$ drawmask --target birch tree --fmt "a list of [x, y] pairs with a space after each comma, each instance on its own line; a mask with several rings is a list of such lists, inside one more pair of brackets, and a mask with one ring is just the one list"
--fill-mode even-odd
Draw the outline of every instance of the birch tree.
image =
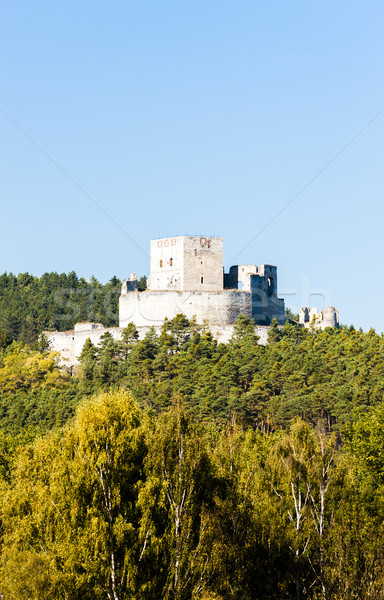
[[277, 443], [275, 449], [270, 458], [270, 465], [271, 472], [269, 481], [271, 489], [280, 502], [283, 516], [287, 520], [290, 543], [290, 547], [295, 563], [295, 599], [300, 600], [303, 589], [306, 585], [310, 544], [313, 533], [313, 525], [311, 521], [311, 491], [310, 462], [315, 452], [315, 443], [310, 426], [299, 419], [291, 427], [290, 433]]
[[216, 484], [214, 469], [206, 449], [203, 435], [198, 432], [198, 425], [194, 426], [181, 409], [176, 408], [159, 419], [157, 426], [148, 443], [149, 449], [147, 464], [147, 479], [140, 496], [139, 504], [143, 514], [140, 533], [141, 547], [140, 560], [149, 564], [162, 564], [162, 569], [157, 568], [153, 575], [152, 584], [161, 600], [171, 599], [180, 600], [199, 597], [209, 578], [210, 568], [209, 540], [210, 536], [210, 511], [213, 506]]
[[[75, 421], [64, 433], [62, 437], [52, 436], [38, 440], [23, 452], [15, 469], [13, 485], [7, 491], [3, 504], [5, 565], [1, 577], [7, 600], [62, 600], [128, 600], [134, 596], [137, 576], [137, 533], [140, 520], [137, 507], [137, 497], [143, 474], [143, 465], [146, 449], [139, 411], [128, 394], [118, 393], [103, 394], [86, 402], [79, 408]], [[35, 579], [36, 587], [20, 595], [19, 579], [28, 564], [41, 564], [45, 574], [44, 578]]]

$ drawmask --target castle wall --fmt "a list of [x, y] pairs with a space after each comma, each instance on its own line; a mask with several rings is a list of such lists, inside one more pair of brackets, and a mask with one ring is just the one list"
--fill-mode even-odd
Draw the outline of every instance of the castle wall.
[[[118, 327], [113, 328], [93, 327], [93, 323], [84, 323], [81, 329], [74, 330], [67, 332], [44, 332], [44, 334], [51, 343], [54, 350], [60, 352], [62, 364], [67, 368], [76, 367], [79, 363], [78, 358], [80, 355], [85, 342], [89, 337], [94, 345], [99, 345], [101, 336], [108, 331], [117, 341], [121, 338], [122, 328]], [[228, 343], [233, 335], [233, 325], [226, 325], [217, 327], [213, 326], [210, 330], [214, 338], [220, 343]], [[256, 333], [259, 337], [258, 345], [266, 345], [269, 327], [260, 326], [256, 328]], [[143, 339], [152, 327], [149, 326], [137, 327], [139, 339]], [[155, 330], [160, 335], [161, 326], [156, 326]]]
[[271, 323], [275, 318], [279, 324], [284, 324], [286, 319], [285, 314], [285, 304], [283, 299], [275, 298], [271, 298], [262, 290], [255, 290], [253, 287], [252, 294], [252, 316], [256, 323], [266, 325]]
[[138, 285], [137, 278], [135, 273], [131, 273], [130, 278], [129, 280], [124, 280], [123, 283], [121, 293], [128, 293], [134, 291], [138, 291]]
[[327, 327], [339, 327], [339, 314], [337, 310], [333, 307], [326, 307], [322, 312], [322, 328], [324, 329]]
[[224, 289], [238, 289], [238, 265], [233, 265], [235, 266], [231, 266], [228, 273], [224, 273]]
[[301, 307], [299, 313], [299, 323], [305, 326], [310, 321], [309, 314], [309, 307]]
[[252, 296], [252, 315], [256, 322], [268, 324], [275, 318], [282, 325], [285, 321], [285, 304], [283, 299], [279, 299], [277, 295], [277, 269], [275, 266], [262, 264], [258, 274], [249, 274]]
[[89, 337], [94, 345], [98, 345], [103, 334], [108, 330], [116, 340], [120, 339], [122, 328], [107, 328], [102, 327], [98, 329], [84, 329], [79, 332], [75, 331], [74, 340], [73, 353], [76, 360], [75, 365], [77, 361], [77, 359], [80, 355], [85, 342]]
[[78, 364], [78, 360], [85, 342], [89, 337], [94, 345], [98, 345], [101, 337], [107, 330], [111, 333], [115, 339], [120, 339], [122, 328], [105, 328], [100, 324], [88, 323], [80, 323], [75, 325], [75, 329], [67, 332], [44, 332], [44, 334], [50, 342], [53, 350], [60, 352], [64, 365], [69, 367]]
[[231, 267], [229, 273], [224, 276], [225, 289], [239, 289], [239, 293], [251, 292], [252, 316], [256, 323], [268, 325], [274, 318], [282, 325], [285, 321], [285, 304], [283, 299], [279, 299], [277, 295], [277, 268], [272, 265], [262, 264], [259, 270], [256, 265], [235, 265]]
[[219, 292], [164, 292], [148, 290], [140, 293], [132, 293], [121, 296], [119, 302], [119, 327], [125, 327], [131, 320], [138, 326], [160, 325], [166, 316], [170, 320], [181, 312], [189, 319], [196, 317], [198, 324], [208, 320], [210, 325], [223, 325], [232, 324], [241, 313], [252, 318], [252, 301], [250, 292], [240, 292], [233, 290], [226, 290]]
[[258, 274], [258, 267], [255, 265], [238, 265], [238, 288], [247, 291], [251, 289], [251, 274]]
[[251, 287], [250, 278], [251, 275], [258, 274], [258, 267], [255, 265], [235, 265], [230, 267], [229, 273], [224, 275], [225, 288], [230, 289], [237, 289], [245, 291], [250, 291]]
[[61, 360], [65, 366], [69, 367], [76, 364], [75, 345], [75, 332], [72, 330], [64, 332], [43, 332], [48, 341], [50, 342], [52, 350], [59, 352], [61, 356]]
[[323, 330], [328, 327], [335, 328], [339, 327], [339, 314], [337, 310], [333, 307], [328, 307], [323, 310], [318, 312], [316, 307], [308, 308], [310, 307], [301, 307], [299, 315], [299, 323], [305, 327], [313, 327], [316, 329], [321, 329]]

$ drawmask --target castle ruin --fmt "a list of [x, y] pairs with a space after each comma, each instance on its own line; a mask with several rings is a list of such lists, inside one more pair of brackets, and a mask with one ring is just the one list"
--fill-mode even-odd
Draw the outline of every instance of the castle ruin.
[[[207, 325], [218, 342], [228, 343], [233, 333], [233, 325], [240, 314], [255, 320], [259, 344], [266, 345], [269, 326], [274, 318], [281, 325], [286, 321], [284, 301], [277, 296], [277, 267], [265, 263], [259, 267], [253, 264], [232, 266], [226, 274], [223, 268], [223, 239], [219, 237], [179, 236], [152, 240], [150, 250], [150, 274], [145, 291], [138, 292], [137, 276], [132, 272], [129, 280], [123, 282], [119, 303], [119, 327], [105, 328], [99, 323], [77, 323], [72, 331], [45, 333], [54, 350], [59, 351], [67, 366], [75, 366], [84, 344], [89, 337], [96, 346], [106, 330], [117, 340], [121, 338], [122, 330], [132, 321], [136, 327], [141, 340], [152, 327], [159, 332], [165, 318], [171, 319], [182, 312], [190, 321], [194, 317], [199, 325]], [[321, 328], [338, 326], [338, 313], [332, 306], [319, 313], [315, 309], [305, 307], [300, 310], [300, 324], [305, 327]]]
[[190, 319], [194, 316], [199, 324], [205, 322], [211, 326], [223, 326], [233, 324], [240, 314], [253, 318], [258, 325], [269, 325], [274, 318], [281, 324], [285, 322], [285, 313], [284, 300], [277, 297], [277, 267], [265, 264], [259, 268], [255, 265], [240, 265], [232, 266], [226, 275], [223, 269], [223, 239], [219, 237], [180, 236], [151, 240], [150, 257], [150, 274], [147, 291], [141, 292], [137, 291], [137, 282], [133, 273], [129, 281], [124, 281], [119, 303], [119, 326], [124, 327], [131, 321], [137, 326], [160, 325], [166, 316], [170, 320], [180, 312]]
[[316, 307], [311, 308], [307, 307], [301, 307], [299, 315], [299, 324], [305, 327], [310, 328], [319, 329], [323, 330], [328, 327], [335, 328], [339, 327], [339, 314], [337, 310], [333, 307], [328, 307], [323, 310], [318, 312]]

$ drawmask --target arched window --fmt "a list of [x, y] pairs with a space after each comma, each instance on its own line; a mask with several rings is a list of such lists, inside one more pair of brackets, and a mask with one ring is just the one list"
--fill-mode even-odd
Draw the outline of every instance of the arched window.
[[163, 261], [161, 258], [160, 263], [160, 267], [163, 267]]
[[170, 258], [169, 263], [170, 266], [173, 266], [173, 258]]

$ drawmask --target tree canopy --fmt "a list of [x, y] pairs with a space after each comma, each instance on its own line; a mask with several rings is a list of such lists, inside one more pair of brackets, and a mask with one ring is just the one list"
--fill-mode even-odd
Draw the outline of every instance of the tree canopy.
[[208, 329], [179, 315], [165, 322], [159, 334], [151, 329], [142, 340], [132, 322], [125, 328], [119, 341], [106, 331], [96, 346], [88, 338], [79, 357], [79, 369], [69, 374], [43, 339], [29, 347], [6, 333], [0, 339], [0, 596], [5, 600], [151, 600], [158, 597], [167, 600], [381, 600], [384, 587], [384, 457], [383, 434], [384, 336], [347, 327], [317, 331], [303, 329], [291, 322], [280, 328], [273, 322], [267, 346], [259, 346], [254, 322], [241, 315], [228, 344], [218, 344]]

